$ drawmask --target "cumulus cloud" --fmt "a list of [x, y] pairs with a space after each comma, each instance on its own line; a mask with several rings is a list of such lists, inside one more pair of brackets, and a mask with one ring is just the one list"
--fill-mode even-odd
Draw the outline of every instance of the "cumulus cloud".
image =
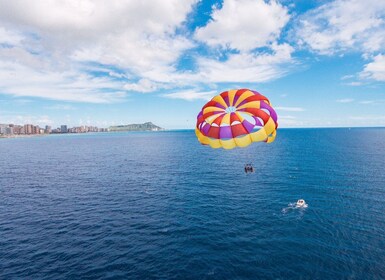
[[22, 40], [23, 40], [23, 36], [17, 32], [5, 28], [0, 26], [0, 44], [5, 45], [11, 46], [14, 45], [20, 45]]
[[203, 79], [212, 82], [266, 82], [284, 75], [289, 68], [284, 66], [294, 62], [291, 56], [291, 54], [294, 50], [290, 45], [286, 44], [279, 45], [273, 44], [271, 53], [242, 53], [230, 55], [227, 61], [220, 61], [210, 58], [200, 58], [198, 61], [199, 68]]
[[358, 0], [336, 0], [325, 4], [307, 13], [300, 18], [300, 22], [296, 32], [299, 37], [300, 44], [307, 46], [314, 51], [323, 54], [332, 54], [348, 50], [355, 50], [367, 52], [371, 52], [380, 51], [385, 49], [385, 23], [384, 19], [385, 13], [385, 1], [369, 0], [364, 1]]
[[200, 28], [196, 31], [195, 38], [206, 43], [211, 46], [220, 46], [224, 48], [230, 48], [245, 51], [268, 45], [276, 41], [280, 34], [281, 30], [289, 20], [288, 10], [277, 2], [275, 1], [266, 2], [262, 0], [253, 1], [251, 0], [225, 0], [221, 9], [215, 7], [211, 15], [212, 19], [206, 26]]
[[[287, 9], [275, 1], [268, 2], [260, 0], [255, 1], [249, 0], [224, 0], [222, 7], [214, 7], [211, 16], [212, 19], [204, 26], [196, 30], [195, 37], [197, 40], [206, 44], [210, 47], [218, 50], [225, 54], [225, 58], [221, 57], [201, 57], [197, 58], [198, 74], [203, 80], [215, 83], [228, 82], [264, 82], [276, 79], [286, 74], [289, 69], [288, 65], [294, 62], [291, 55], [294, 50], [291, 46], [286, 43], [279, 44], [277, 41], [281, 33], [282, 29], [286, 24], [290, 17]], [[236, 51], [232, 53], [226, 52], [230, 49]]]
[[346, 85], [355, 86], [360, 86], [369, 81], [385, 81], [385, 60], [383, 54], [385, 51], [385, 1], [369, 0], [365, 1], [357, 0], [335, 0], [322, 5], [310, 11], [299, 17], [296, 32], [299, 44], [300, 45], [317, 53], [325, 55], [343, 55], [348, 52], [352, 52], [361, 53], [364, 59], [372, 59], [372, 62], [367, 63], [364, 67], [363, 71], [354, 75], [349, 75], [342, 78], [344, 80], [353, 78], [358, 80], [345, 83]]
[[[43, 2], [19, 0], [11, 1], [0, 0], [0, 77], [5, 79], [15, 75], [23, 78], [17, 83], [10, 81], [0, 83], [0, 89], [2, 93], [20, 96], [34, 96], [52, 99], [91, 102], [111, 102], [121, 99], [129, 89], [145, 92], [158, 88], [146, 79], [146, 73], [152, 73], [156, 68], [159, 72], [165, 69], [169, 72], [175, 71], [174, 65], [183, 51], [194, 46], [192, 41], [176, 33], [177, 28], [182, 25], [197, 0], [180, 1], [176, 0], [126, 1], [111, 0], [107, 2], [99, 1], [77, 1], [73, 0], [63, 1], [48, 0]], [[102, 70], [96, 73], [89, 66], [97, 63]], [[122, 73], [111, 72], [111, 65]], [[135, 80], [140, 80], [135, 86]]]
[[[24, 63], [5, 59], [0, 51], [0, 61], [1, 65], [0, 72], [0, 92], [15, 96], [20, 96], [39, 97], [49, 99], [68, 101], [98, 103], [106, 103], [116, 101], [121, 99], [127, 94], [120, 90], [123, 86], [121, 82], [116, 82], [104, 77], [98, 77], [81, 72], [77, 70], [56, 70], [48, 66], [43, 66], [50, 63], [44, 60], [33, 58], [29, 61], [25, 60]], [[35, 66], [41, 60], [41, 67]]]
[[385, 55], [378, 55], [373, 58], [373, 61], [365, 65], [363, 70], [360, 74], [361, 79], [368, 79], [378, 81], [385, 81]]
[[[11, 1], [0, 0], [0, 92], [3, 94], [80, 102], [105, 103], [120, 101], [133, 92], [143, 93], [168, 91], [179, 92], [179, 96], [170, 93], [169, 97], [181, 96], [189, 101], [194, 91], [186, 92], [186, 88], [197, 88], [204, 84], [239, 82], [266, 82], [288, 74], [290, 64], [295, 62], [292, 57], [294, 49], [286, 43], [278, 43], [282, 30], [289, 20], [288, 10], [276, 1], [224, 0], [222, 6], [213, 8], [210, 21], [204, 26], [192, 32], [180, 32], [198, 0], [158, 0], [128, 1], [112, 0], [107, 2], [86, 0], [82, 1], [71, 0], [63, 1], [56, 0], [38, 1], [19, 0]], [[213, 49], [203, 54], [198, 52], [193, 55], [194, 65], [192, 69], [179, 70], [178, 63], [184, 53], [203, 44]], [[220, 50], [222, 57], [217, 58], [216, 51]], [[201, 98], [206, 99], [205, 95], [196, 94]]]

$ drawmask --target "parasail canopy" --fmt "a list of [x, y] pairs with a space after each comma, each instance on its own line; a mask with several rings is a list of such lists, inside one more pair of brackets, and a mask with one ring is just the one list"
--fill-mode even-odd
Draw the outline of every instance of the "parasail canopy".
[[226, 91], [214, 97], [207, 103], [203, 107], [197, 117], [197, 122], [195, 132], [200, 143], [204, 145], [209, 145], [213, 148], [217, 148], [232, 149], [236, 147], [245, 147], [249, 145], [253, 142], [263, 141], [269, 143], [273, 142], [276, 136], [276, 130], [278, 126], [277, 119], [277, 114], [271, 106], [270, 102], [266, 97], [255, 91], [247, 89], [240, 89]]

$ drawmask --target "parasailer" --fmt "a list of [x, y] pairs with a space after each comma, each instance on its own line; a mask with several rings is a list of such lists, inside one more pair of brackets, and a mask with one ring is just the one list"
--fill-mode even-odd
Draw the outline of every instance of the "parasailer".
[[226, 91], [214, 97], [207, 103], [203, 107], [197, 117], [197, 122], [195, 132], [198, 139], [201, 144], [210, 146], [214, 148], [232, 149], [236, 147], [245, 147], [254, 142], [263, 141], [269, 143], [273, 142], [276, 136], [276, 131], [278, 126], [276, 113], [272, 107], [270, 102], [266, 97], [255, 91], [247, 89], [239, 89]]
[[254, 168], [252, 164], [250, 163], [246, 163], [248, 164], [245, 164], [244, 170], [246, 174], [250, 173], [254, 173]]

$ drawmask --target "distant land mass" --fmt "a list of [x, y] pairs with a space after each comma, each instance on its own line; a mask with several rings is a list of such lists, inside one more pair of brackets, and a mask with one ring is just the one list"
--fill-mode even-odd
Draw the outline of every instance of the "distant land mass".
[[110, 126], [108, 130], [113, 132], [116, 131], [160, 131], [165, 129], [156, 125], [151, 122], [145, 122], [147, 123], [139, 124], [130, 124], [126, 125]]

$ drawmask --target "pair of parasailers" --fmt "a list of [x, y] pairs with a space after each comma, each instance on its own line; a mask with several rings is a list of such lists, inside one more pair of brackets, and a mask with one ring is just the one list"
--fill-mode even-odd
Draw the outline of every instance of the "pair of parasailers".
[[254, 168], [251, 163], [247, 163], [249, 164], [245, 164], [244, 170], [246, 174], [248, 173], [252, 173], [254, 172]]

